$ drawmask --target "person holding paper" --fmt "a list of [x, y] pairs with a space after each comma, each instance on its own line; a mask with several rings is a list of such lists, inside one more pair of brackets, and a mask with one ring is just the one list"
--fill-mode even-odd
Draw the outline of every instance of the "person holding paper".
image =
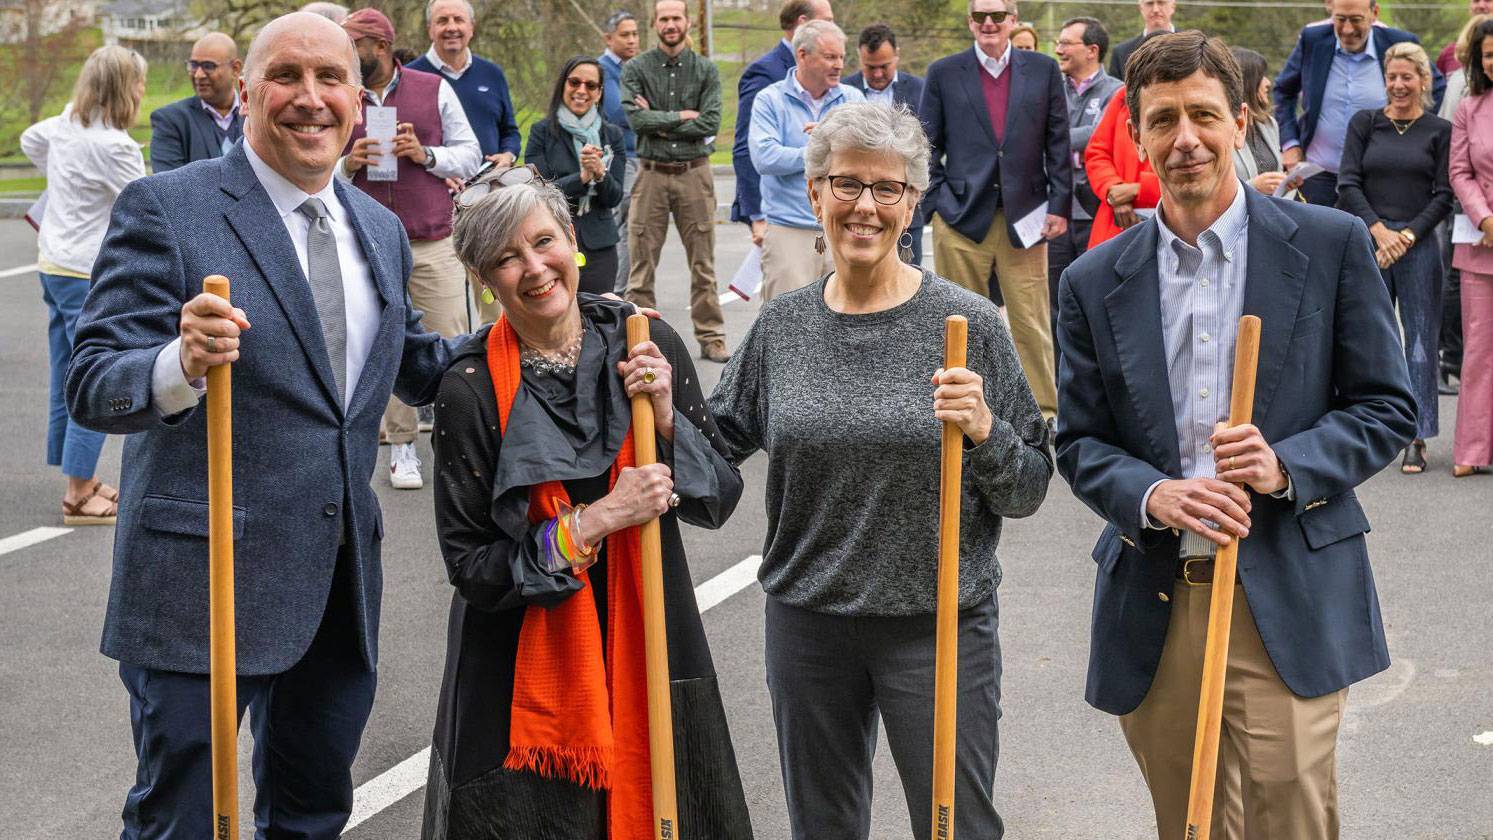
[[1376, 261], [1393, 300], [1397, 303], [1417, 411], [1417, 435], [1404, 453], [1401, 472], [1414, 475], [1425, 471], [1426, 439], [1438, 435], [1438, 348], [1442, 310], [1442, 262], [1435, 231], [1452, 209], [1452, 190], [1447, 177], [1451, 124], [1428, 111], [1431, 101], [1431, 64], [1420, 45], [1406, 42], [1391, 46], [1385, 55], [1386, 108], [1361, 111], [1349, 122], [1338, 180], [1339, 208], [1354, 214], [1365, 222], [1375, 242]]
[[1148, 160], [1141, 156], [1128, 128], [1130, 116], [1123, 85], [1111, 99], [1090, 138], [1084, 160], [1089, 181], [1100, 203], [1092, 225], [1088, 243], [1090, 249], [1118, 235], [1124, 230], [1139, 223], [1144, 215], [1153, 214], [1160, 197], [1159, 181]]
[[[355, 127], [336, 171], [398, 216], [410, 240], [412, 263], [407, 292], [427, 329], [451, 338], [468, 330], [466, 274], [451, 245], [451, 201], [447, 181], [471, 176], [481, 163], [481, 148], [452, 85], [439, 75], [401, 67], [393, 55], [394, 29], [388, 18], [375, 9], [359, 9], [341, 24], [356, 46], [363, 77], [363, 122]], [[417, 411], [392, 396], [384, 416], [383, 439], [390, 444], [389, 478], [395, 489], [423, 488], [420, 462], [414, 446], [418, 428]]]
[[1465, 71], [1469, 90], [1454, 114], [1449, 167], [1450, 182], [1468, 220], [1482, 235], [1477, 242], [1456, 244], [1453, 265], [1460, 270], [1463, 337], [1462, 381], [1454, 443], [1454, 475], [1462, 477], [1486, 470], [1493, 461], [1493, 16], [1481, 16], [1468, 29]]
[[1016, 0], [970, 0], [966, 22], [975, 42], [969, 50], [937, 60], [929, 68], [919, 112], [932, 146], [931, 177], [927, 200], [933, 214], [935, 265], [940, 274], [982, 295], [989, 295], [989, 275], [994, 267], [1022, 365], [1044, 416], [1051, 419], [1057, 410], [1047, 268], [1047, 241], [1066, 232], [1071, 211], [1072, 181], [1068, 114], [1063, 78], [1056, 61], [1042, 53], [1013, 49], [1009, 37], [1017, 21]]
[[[929, 185], [929, 145], [918, 119], [907, 109], [860, 102], [836, 108], [815, 128], [803, 153], [807, 186], [835, 271], [765, 304], [707, 403], [729, 455], [737, 465], [759, 450], [767, 454], [768, 527], [759, 575], [766, 595], [766, 667], [793, 840], [867, 838], [871, 812], [872, 762], [880, 719], [899, 771], [914, 840], [930, 836], [936, 591], [934, 537], [938, 533], [940, 421], [953, 422], [965, 433], [961, 515], [956, 837], [1001, 840], [1003, 827], [991, 794], [999, 750], [1000, 659], [997, 590], [1001, 575], [997, 552], [1004, 517], [1030, 516], [1044, 499], [1053, 469], [1045, 426], [1002, 318], [991, 301], [899, 258], [897, 243]], [[945, 318], [958, 314], [969, 319], [968, 366], [942, 370]]]

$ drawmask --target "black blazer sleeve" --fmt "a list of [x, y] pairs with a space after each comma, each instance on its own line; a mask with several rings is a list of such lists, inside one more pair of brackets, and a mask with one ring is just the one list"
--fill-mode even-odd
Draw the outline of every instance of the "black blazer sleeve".
[[152, 132], [150, 144], [150, 157], [153, 175], [179, 168], [187, 163], [187, 150], [188, 134], [185, 117], [189, 116], [184, 113], [177, 103], [153, 111], [150, 118]]
[[531, 127], [527, 146], [525, 150], [525, 162], [536, 166], [541, 176], [563, 192], [568, 199], [575, 200], [586, 193], [586, 185], [580, 182], [578, 162], [569, 150], [560, 146], [560, 142], [551, 129], [551, 120], [545, 119], [537, 122]]

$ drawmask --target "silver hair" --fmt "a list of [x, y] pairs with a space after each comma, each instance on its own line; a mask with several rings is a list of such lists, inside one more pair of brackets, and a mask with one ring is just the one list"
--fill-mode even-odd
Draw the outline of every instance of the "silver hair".
[[801, 51], [811, 54], [817, 54], [821, 38], [832, 36], [838, 38], [843, 47], [846, 40], [846, 36], [843, 30], [831, 21], [817, 19], [808, 21], [798, 27], [793, 36], [791, 45], [795, 55]]
[[[425, 22], [428, 28], [432, 20], [432, 16], [431, 11], [433, 7], [439, 0], [428, 0], [425, 7]], [[474, 24], [476, 19], [475, 10], [470, 0], [457, 0], [466, 6], [470, 22]]]
[[349, 9], [345, 6], [326, 0], [316, 0], [302, 6], [300, 11], [308, 12], [320, 15], [339, 24], [349, 15]]
[[252, 82], [256, 79], [255, 72], [263, 58], [263, 53], [268, 42], [278, 35], [281, 29], [294, 26], [297, 21], [302, 29], [307, 26], [324, 26], [330, 23], [342, 34], [347, 47], [349, 75], [348, 82], [355, 86], [361, 86], [362, 82], [361, 66], [356, 47], [341, 26], [323, 15], [303, 10], [286, 14], [267, 23], [254, 36], [246, 53], [243, 65], [243, 79], [247, 82]]
[[810, 135], [805, 152], [805, 175], [811, 181], [828, 176], [831, 157], [838, 153], [854, 150], [885, 153], [900, 158], [905, 164], [907, 183], [921, 194], [926, 192], [929, 182], [930, 147], [920, 121], [904, 103], [889, 107], [883, 104], [857, 103], [835, 107], [820, 121]]
[[573, 245], [574, 240], [568, 204], [563, 192], [548, 183], [529, 182], [505, 187], [497, 187], [470, 207], [462, 210], [455, 216], [453, 235], [454, 249], [464, 266], [484, 280], [496, 267], [499, 259], [508, 248], [524, 221], [533, 214], [547, 211]]
[[614, 13], [606, 20], [603, 28], [605, 33], [609, 35], [615, 33], [622, 23], [631, 20], [636, 22], [636, 18], [632, 13], [625, 10], [621, 10]]

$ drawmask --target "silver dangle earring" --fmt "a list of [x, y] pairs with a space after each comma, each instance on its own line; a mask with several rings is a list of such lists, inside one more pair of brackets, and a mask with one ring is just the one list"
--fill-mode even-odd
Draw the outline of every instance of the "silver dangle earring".
[[908, 264], [912, 263], [913, 256], [912, 251], [912, 247], [914, 243], [910, 229], [904, 229], [904, 230], [898, 241], [898, 255], [901, 261]]
[[826, 244], [824, 239], [823, 232], [816, 234], [814, 245], [814, 249], [817, 255], [824, 255], [826, 248]]

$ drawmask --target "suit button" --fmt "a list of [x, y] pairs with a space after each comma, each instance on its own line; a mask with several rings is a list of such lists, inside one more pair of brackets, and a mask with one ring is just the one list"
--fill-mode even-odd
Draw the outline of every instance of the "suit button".
[[1170, 598], [1165, 592], [1158, 592], [1157, 594], [1160, 601], [1165, 602], [1169, 602]]
[[327, 503], [324, 507], [323, 512], [326, 517], [336, 517], [338, 510], [338, 505], [333, 503]]

